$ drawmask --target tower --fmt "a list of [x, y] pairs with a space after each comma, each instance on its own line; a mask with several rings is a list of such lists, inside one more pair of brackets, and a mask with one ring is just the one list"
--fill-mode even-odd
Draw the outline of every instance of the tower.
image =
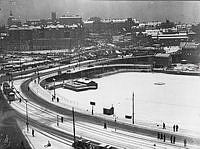
[[55, 22], [56, 20], [56, 12], [51, 12], [51, 16], [52, 22]]

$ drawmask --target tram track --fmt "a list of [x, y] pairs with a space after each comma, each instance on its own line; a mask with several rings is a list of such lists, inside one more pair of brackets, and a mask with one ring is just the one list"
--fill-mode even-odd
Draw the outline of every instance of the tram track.
[[[83, 124], [78, 121], [76, 123], [76, 127], [80, 128], [78, 129], [82, 131], [78, 133], [79, 137], [81, 133], [84, 134], [85, 132], [89, 132], [89, 134], [94, 134], [98, 137], [103, 135], [103, 138], [97, 139], [94, 141], [105, 142], [119, 147], [123, 147], [126, 146], [126, 148], [137, 148], [141, 146], [143, 147], [141, 148], [154, 148], [152, 144], [152, 140], [148, 140], [141, 137], [141, 138], [133, 136], [120, 135], [116, 135], [116, 133], [109, 132], [101, 129], [97, 129], [97, 128], [90, 125]], [[29, 112], [29, 121], [31, 125], [32, 126], [42, 130], [48, 133], [64, 140], [66, 139], [64, 135], [60, 136], [60, 134], [64, 132], [63, 131], [52, 127], [53, 126], [46, 126], [47, 124], [51, 124], [55, 123], [57, 114], [54, 112], [50, 110], [40, 106], [30, 101], [28, 102]], [[20, 109], [21, 113], [17, 111], [15, 108], [16, 113], [18, 116], [18, 118], [25, 122], [26, 121], [26, 117], [23, 113], [25, 113], [25, 110], [26, 109], [17, 105], [24, 104], [24, 107], [25, 107], [26, 101], [22, 99], [23, 100], [19, 103], [12, 103], [15, 107]], [[68, 122], [67, 123], [63, 123], [64, 126], [69, 128], [69, 124], [70, 126], [72, 122], [72, 118], [71, 120], [68, 116], [64, 118], [68, 118]], [[68, 145], [70, 141], [72, 144], [73, 137], [72, 133], [66, 133], [66, 135], [70, 135], [68, 143]], [[18, 92], [16, 93], [18, 93], [17, 97], [20, 98], [25, 98]], [[127, 143], [122, 146], [120, 142], [125, 142]], [[159, 148], [164, 149], [167, 147], [158, 146]], [[44, 119], [44, 122], [41, 122], [41, 119]], [[44, 115], [48, 115], [47, 119]], [[37, 114], [34, 113], [34, 111], [37, 111]], [[42, 115], [38, 114], [42, 112]], [[110, 140], [106, 138], [111, 138], [111, 140]], [[114, 143], [113, 140], [117, 140]], [[16, 101], [14, 102], [18, 102], [20, 101]], [[16, 87], [15, 90], [17, 91]], [[175, 148], [175, 146], [172, 147]]]
[[[42, 106], [49, 109], [50, 108], [48, 107], [52, 107], [50, 109], [55, 112], [57, 112], [64, 115], [69, 116], [71, 115], [71, 110], [67, 109], [64, 109], [60, 107], [55, 106], [55, 105], [50, 104], [50, 106], [49, 105], [49, 102], [47, 105], [46, 101], [43, 100], [41, 101], [40, 100], [38, 101], [38, 97], [34, 97], [37, 98], [35, 102], [32, 97], [35, 94], [33, 93], [29, 93], [28, 95], [26, 94], [31, 101], [36, 103], [37, 104], [41, 105], [42, 104], [37, 102], [39, 102], [43, 102]], [[100, 117], [100, 119], [96, 118], [97, 120], [98, 121], [94, 120], [90, 120], [94, 116], [88, 116], [90, 117], [89, 120], [87, 120], [85, 120], [88, 115], [81, 114], [80, 117], [78, 112], [76, 112], [76, 116], [78, 116], [79, 121], [83, 121], [90, 122], [94, 124], [98, 124], [103, 122], [104, 120], [105, 122], [105, 119], [101, 119]], [[181, 146], [176, 145], [168, 144], [168, 147], [179, 148], [181, 148]], [[127, 130], [127, 128], [122, 127], [123, 123], [122, 125], [119, 124], [116, 128], [118, 129]], [[116, 125], [112, 120], [109, 126], [114, 127], [114, 125]], [[21, 89], [23, 90], [23, 85], [21, 85]], [[128, 132], [134, 132], [129, 130], [131, 129], [128, 129]], [[144, 138], [139, 138], [135, 137], [138, 139], [142, 139]], [[164, 144], [165, 146], [165, 143], [162, 143], [160, 144]], [[142, 134], [140, 133], [140, 135], [144, 135]], [[160, 142], [158, 140], [158, 143], [160, 143]], [[28, 86], [28, 84], [26, 81], [25, 84], [26, 82]], [[130, 128], [130, 126], [127, 127]], [[132, 127], [131, 127], [132, 129], [134, 128]], [[152, 137], [151, 135], [150, 137]]]
[[[80, 124], [79, 122], [76, 123], [76, 127], [80, 127], [79, 128], [82, 132], [82, 133], [86, 132], [90, 132], [90, 134], [96, 133], [94, 134], [98, 136], [102, 136], [103, 134], [104, 139], [102, 139], [108, 143], [113, 144], [113, 142], [111, 141], [106, 140], [106, 138], [112, 138], [113, 140], [117, 140], [118, 143], [114, 143], [122, 147], [119, 142], [126, 142], [127, 145], [124, 145], [128, 148], [137, 148], [140, 146], [142, 146], [144, 148], [154, 148], [152, 145], [152, 140], [144, 140], [143, 138], [133, 137], [134, 136], [127, 138], [127, 136], [118, 136], [115, 134], [110, 133], [112, 132], [103, 131], [89, 125]], [[30, 111], [30, 115], [34, 115], [35, 118], [35, 115], [31, 113], [36, 110], [40, 110], [41, 106], [39, 109], [38, 106], [33, 103], [29, 102], [29, 107], [31, 106], [33, 108], [29, 109]], [[46, 123], [41, 123], [45, 125], [50, 123], [54, 123], [56, 122], [48, 119], [50, 118], [45, 119]], [[47, 109], [48, 110], [45, 110], [45, 114], [53, 113]], [[35, 124], [36, 122], [37, 126], [39, 123], [31, 120], [31, 123]], [[37, 115], [36, 118], [44, 118], [43, 116]], [[64, 125], [65, 127], [69, 127], [70, 126], [65, 123], [61, 125]], [[59, 137], [59, 135], [49, 132], [52, 135], [56, 135], [54, 136]], [[157, 146], [161, 149], [165, 149], [167, 147]], [[25, 112], [24, 108], [22, 108], [19, 110]], [[19, 104], [25, 104], [27, 103], [23, 102]], [[56, 116], [51, 114], [51, 116], [55, 117]], [[145, 141], [147, 141], [150, 143], [145, 143]], [[43, 109], [39, 112], [44, 111]], [[34, 117], [33, 119], [35, 120]], [[55, 129], [57, 130], [56, 127]], [[19, 106], [18, 108], [20, 108]], [[38, 121], [37, 119], [36, 121]], [[135, 140], [136, 139], [138, 140]]]

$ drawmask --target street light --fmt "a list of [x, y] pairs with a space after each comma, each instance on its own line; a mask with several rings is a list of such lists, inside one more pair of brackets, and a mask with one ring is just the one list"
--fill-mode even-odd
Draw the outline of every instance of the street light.
[[11, 71], [11, 88], [13, 89], [14, 88], [13, 81], [13, 71]]
[[73, 121], [73, 131], [74, 143], [74, 147], [76, 147], [76, 143], [75, 132], [75, 118], [74, 111], [74, 107], [72, 107], [72, 111]]
[[28, 117], [28, 106], [27, 102], [29, 102], [25, 99], [24, 99], [26, 103], [26, 122], [27, 128], [27, 132], [29, 131], [28, 124], [29, 126]]
[[57, 126], [59, 126], [59, 115], [57, 115]]
[[115, 120], [114, 118], [115, 122], [115, 132], [116, 130], [116, 125], [117, 125], [116, 121], [118, 117], [115, 115], [114, 116]]
[[132, 100], [132, 124], [134, 124], [135, 123], [134, 118], [134, 93], [133, 91]]
[[54, 84], [54, 100], [56, 98], [55, 89], [55, 78], [53, 78]]

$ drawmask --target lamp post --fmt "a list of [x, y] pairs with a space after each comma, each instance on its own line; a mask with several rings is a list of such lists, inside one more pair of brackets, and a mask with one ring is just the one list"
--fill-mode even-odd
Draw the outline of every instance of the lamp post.
[[20, 69], [21, 73], [20, 71], [21, 75], [21, 80], [22, 78], [22, 66], [21, 57], [20, 60]]
[[55, 89], [55, 78], [53, 78], [54, 84], [54, 100], [56, 98]]
[[115, 127], [115, 131], [116, 133], [117, 122], [117, 118], [119, 118], [115, 115], [114, 115]]
[[134, 93], [133, 91], [132, 100], [132, 124], [134, 124], [135, 123], [134, 118]]
[[12, 68], [11, 75], [11, 88], [13, 89], [14, 88], [13, 81], [13, 70]]
[[75, 132], [75, 118], [74, 111], [74, 107], [72, 107], [72, 111], [73, 121], [73, 131], [74, 143], [74, 147], [76, 147], [76, 143]]
[[26, 122], [27, 128], [27, 133], [29, 130], [28, 124], [29, 126], [28, 117], [28, 106], [27, 102], [28, 102], [25, 98], [26, 106]]
[[59, 126], [59, 115], [57, 115], [57, 126]]

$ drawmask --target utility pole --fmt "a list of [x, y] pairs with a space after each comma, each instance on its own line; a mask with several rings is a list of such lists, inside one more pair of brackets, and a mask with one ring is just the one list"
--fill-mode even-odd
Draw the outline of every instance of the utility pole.
[[57, 115], [57, 126], [59, 126], [59, 115]]
[[116, 118], [117, 118], [115, 114], [115, 133], [116, 131]]
[[28, 117], [28, 111], [27, 100], [25, 100], [26, 104], [26, 121], [27, 129], [27, 133], [29, 131], [28, 124], [29, 126]]
[[74, 107], [72, 107], [72, 111], [73, 119], [73, 129], [74, 141], [74, 147], [76, 147], [76, 143], [75, 132], [75, 122], [74, 111]]
[[55, 78], [53, 78], [54, 84], [54, 99], [56, 99], [55, 88]]
[[132, 124], [134, 124], [134, 93], [133, 91], [132, 100]]

